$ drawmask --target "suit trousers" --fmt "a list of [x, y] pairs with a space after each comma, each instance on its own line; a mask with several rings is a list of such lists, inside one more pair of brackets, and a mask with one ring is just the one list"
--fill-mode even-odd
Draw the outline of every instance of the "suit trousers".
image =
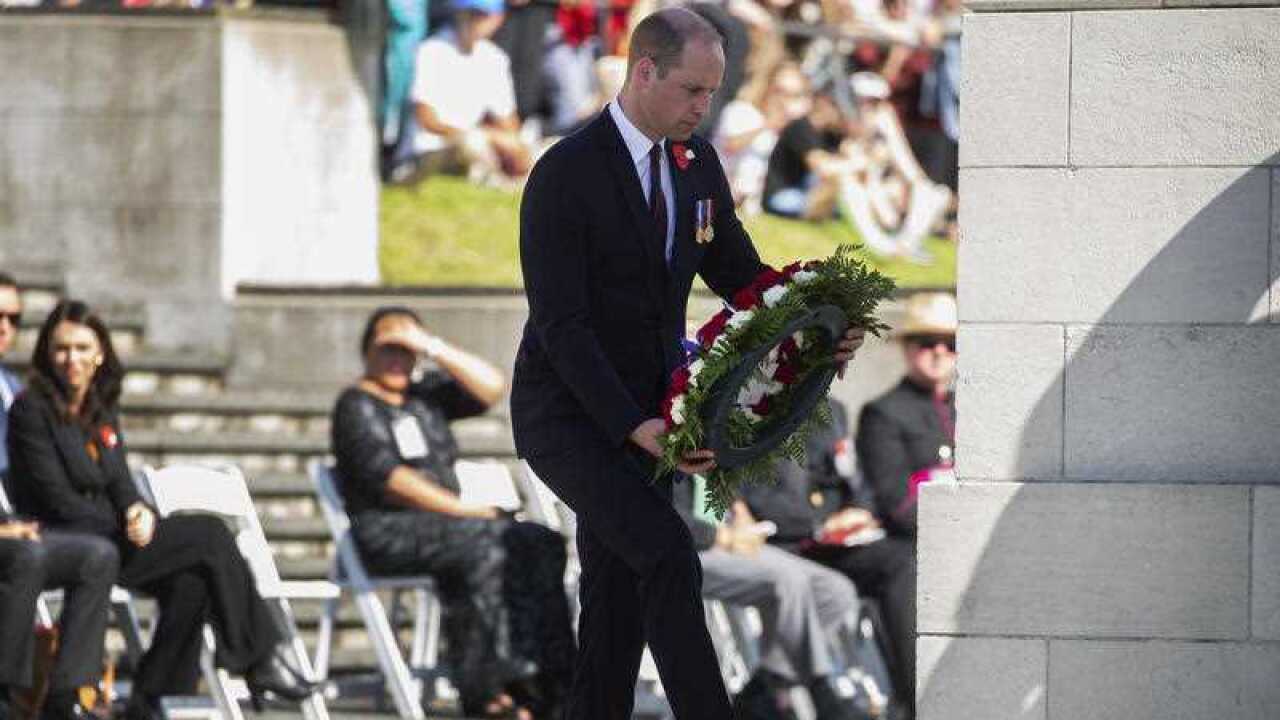
[[731, 604], [756, 607], [762, 618], [761, 666], [774, 674], [792, 682], [808, 683], [834, 674], [840, 670], [833, 655], [831, 640], [842, 622], [859, 608], [856, 587], [840, 573], [777, 548], [765, 546], [752, 556], [715, 549], [699, 553], [703, 569], [703, 595]]
[[844, 574], [855, 583], [864, 597], [874, 598], [879, 602], [885, 633], [889, 639], [890, 672], [896, 699], [906, 708], [913, 708], [915, 696], [916, 574], [915, 547], [912, 541], [898, 537], [889, 537], [867, 545], [850, 547], [816, 547], [806, 553], [806, 557]]
[[706, 624], [701, 595], [701, 567], [688, 529], [672, 505], [669, 481], [653, 482], [653, 463], [637, 450], [611, 448], [601, 444], [586, 444], [570, 452], [526, 458], [536, 473], [578, 516], [577, 542], [582, 569], [580, 588], [579, 650], [565, 720], [628, 720], [632, 713], [637, 675], [645, 643], [650, 647], [676, 720], [727, 720], [733, 716]]
[[43, 589], [65, 588], [59, 619], [59, 647], [50, 683], [51, 688], [62, 690], [96, 683], [102, 669], [103, 644], [112, 587], [119, 567], [119, 556], [115, 545], [107, 540], [86, 534], [43, 531], [40, 541], [0, 539], [0, 685], [28, 688], [32, 682], [33, 625], [37, 598]]
[[257, 592], [253, 575], [223, 520], [208, 515], [177, 515], [159, 519], [152, 541], [144, 547], [124, 546], [120, 582], [124, 586], [156, 597], [160, 611], [150, 647], [142, 659], [135, 676], [135, 687], [150, 696], [194, 694], [199, 677], [199, 659], [203, 644], [203, 628], [206, 622], [212, 625], [217, 639], [217, 664], [239, 675], [270, 655], [283, 636], [270, 609]]

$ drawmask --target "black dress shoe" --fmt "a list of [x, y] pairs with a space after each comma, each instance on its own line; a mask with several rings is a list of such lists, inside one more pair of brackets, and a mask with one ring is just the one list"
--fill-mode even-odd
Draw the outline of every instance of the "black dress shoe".
[[281, 651], [278, 647], [266, 657], [253, 666], [245, 676], [245, 680], [251, 695], [251, 701], [256, 710], [260, 710], [264, 699], [276, 698], [292, 702], [300, 702], [316, 692], [319, 684], [307, 679], [284, 659]]
[[829, 679], [823, 678], [814, 681], [807, 686], [813, 702], [818, 720], [870, 720], [870, 716], [859, 708], [850, 698], [842, 697]]

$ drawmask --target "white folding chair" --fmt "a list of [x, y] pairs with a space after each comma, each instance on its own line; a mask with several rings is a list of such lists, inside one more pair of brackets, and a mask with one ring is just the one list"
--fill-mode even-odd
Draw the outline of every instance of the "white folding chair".
[[[353, 592], [357, 607], [374, 648], [378, 664], [400, 717], [410, 720], [421, 720], [425, 717], [421, 701], [423, 691], [422, 676], [437, 668], [440, 624], [440, 604], [434, 593], [434, 580], [427, 576], [371, 576], [366, 569], [350, 532], [350, 521], [337, 488], [335, 471], [331, 466], [315, 460], [309, 467], [309, 474], [315, 487], [319, 503], [337, 547], [330, 579], [342, 589]], [[394, 626], [377, 594], [377, 590], [389, 590], [395, 593], [407, 590], [414, 593], [416, 610], [409, 662], [405, 662], [396, 637]], [[327, 677], [333, 632], [340, 600], [335, 597], [327, 602], [321, 621], [315, 665], [322, 678]]]
[[[327, 581], [285, 581], [281, 579], [244, 478], [238, 468], [231, 466], [218, 468], [193, 465], [176, 465], [157, 470], [147, 466], [143, 472], [152, 497], [161, 515], [194, 512], [213, 514], [230, 521], [234, 528], [237, 546], [251, 568], [260, 596], [274, 604], [285, 624], [296, 665], [306, 677], [315, 677], [309, 656], [299, 633], [289, 600], [327, 600], [337, 596], [338, 588]], [[218, 709], [225, 720], [241, 720], [242, 716], [237, 699], [238, 693], [231, 693], [228, 673], [214, 665], [214, 637], [212, 629], [205, 627], [205, 651], [200, 662]], [[329, 716], [322, 692], [317, 691], [302, 703], [302, 713], [307, 720], [328, 720]]]

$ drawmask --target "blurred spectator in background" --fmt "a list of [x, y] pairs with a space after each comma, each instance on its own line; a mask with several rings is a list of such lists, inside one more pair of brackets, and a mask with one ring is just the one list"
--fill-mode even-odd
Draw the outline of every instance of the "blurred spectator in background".
[[829, 89], [816, 94], [809, 114], [793, 120], [784, 127], [770, 156], [763, 191], [763, 208], [767, 212], [785, 217], [821, 220], [831, 217], [835, 206], [843, 164], [839, 153], [841, 145], [851, 132], [852, 126], [842, 113]]
[[882, 15], [877, 17], [874, 27], [890, 42], [879, 40], [859, 43], [854, 53], [854, 64], [857, 69], [877, 72], [890, 86], [889, 100], [895, 109], [914, 153], [927, 175], [935, 183], [948, 185], [955, 172], [957, 157], [936, 116], [930, 116], [922, 112], [922, 93], [925, 76], [934, 69], [935, 51], [942, 41], [942, 35], [937, 24], [928, 12], [914, 12], [908, 0], [882, 0]]
[[521, 137], [509, 60], [505, 53], [489, 40], [503, 22], [503, 0], [454, 0], [453, 24], [425, 41], [418, 52], [417, 69], [412, 96], [419, 127], [416, 145], [421, 173], [464, 174], [476, 180], [497, 180], [522, 177], [530, 166], [531, 154]]
[[9, 460], [5, 439], [7, 435], [8, 421], [8, 412], [18, 394], [23, 388], [18, 375], [4, 365], [3, 358], [12, 348], [16, 341], [22, 313], [21, 296], [15, 279], [8, 274], [0, 273], [0, 482], [7, 476]]
[[387, 20], [383, 54], [383, 90], [379, 106], [378, 120], [381, 131], [382, 155], [382, 175], [384, 180], [395, 182], [403, 181], [412, 175], [413, 146], [416, 126], [410, 92], [414, 84], [417, 53], [427, 31], [427, 0], [386, 0]]
[[513, 78], [516, 111], [522, 123], [538, 116], [544, 111], [546, 92], [546, 80], [543, 69], [548, 47], [548, 33], [556, 26], [557, 4], [543, 0], [506, 0], [506, 17], [494, 35], [493, 42], [506, 53], [509, 59]]
[[776, 67], [766, 82], [745, 85], [738, 97], [725, 106], [714, 134], [713, 139], [737, 204], [745, 211], [751, 213], [759, 212], [769, 160], [781, 130], [790, 122], [805, 115], [811, 106], [807, 79], [795, 63], [783, 63]]
[[955, 332], [958, 324], [955, 299], [950, 293], [917, 293], [907, 300], [906, 318], [900, 330], [900, 338], [906, 358], [907, 373], [896, 388], [862, 408], [856, 444], [859, 461], [867, 481], [874, 492], [876, 516], [891, 535], [914, 540], [916, 533], [916, 506], [919, 484], [952, 476], [955, 421], [954, 397], [951, 389], [956, 366]]
[[361, 341], [365, 375], [340, 395], [332, 415], [332, 443], [341, 489], [353, 524], [352, 534], [366, 563], [379, 574], [434, 576], [444, 607], [444, 630], [450, 663], [466, 717], [515, 717], [517, 704], [540, 720], [554, 718], [567, 691], [574, 654], [574, 641], [563, 578], [568, 555], [562, 537], [545, 527], [500, 516], [496, 508], [464, 503], [454, 465], [460, 452], [449, 422], [482, 413], [501, 398], [506, 381], [496, 367], [428, 333], [412, 309], [386, 306], [371, 314]]
[[885, 257], [901, 256], [915, 262], [928, 263], [932, 258], [923, 248], [923, 241], [939, 224], [954, 199], [951, 191], [933, 182], [921, 168], [905, 136], [894, 108], [887, 101], [890, 87], [882, 77], [872, 72], [858, 72], [849, 80], [857, 110], [856, 134], [840, 148], [845, 161], [838, 172], [841, 216], [851, 223], [869, 249]]
[[764, 703], [764, 717], [779, 717], [788, 703], [788, 690], [799, 683], [806, 686], [817, 710], [817, 720], [860, 720], [864, 717], [852, 702], [837, 692], [834, 680], [840, 670], [831, 645], [842, 623], [857, 615], [858, 601], [856, 587], [841, 574], [764, 543], [771, 531], [766, 523], [757, 523], [746, 503], [738, 499], [724, 522], [706, 507], [705, 480], [696, 476], [675, 485], [673, 501], [692, 534], [702, 567], [702, 596], [734, 605], [755, 607], [761, 616], [760, 666], [734, 701], [739, 717], [754, 718], [748, 705]]
[[567, 0], [559, 5], [556, 12], [556, 22], [550, 33], [549, 45], [542, 68], [546, 96], [545, 100], [547, 119], [544, 129], [547, 136], [564, 136], [601, 109], [603, 103], [596, 101], [597, 84], [595, 62], [600, 46], [595, 27], [595, 8], [591, 3], [578, 0]]
[[844, 575], [856, 585], [861, 599], [871, 602], [877, 624], [876, 631], [890, 671], [897, 713], [894, 720], [911, 717], [915, 684], [915, 562], [912, 542], [888, 536], [870, 510], [875, 504], [867, 489], [858, 483], [846, 411], [840, 403], [831, 400], [833, 424], [815, 431], [809, 439], [804, 467], [790, 461], [779, 464], [778, 483], [753, 484], [744, 490], [744, 497], [755, 517], [775, 523], [776, 532], [768, 542]]

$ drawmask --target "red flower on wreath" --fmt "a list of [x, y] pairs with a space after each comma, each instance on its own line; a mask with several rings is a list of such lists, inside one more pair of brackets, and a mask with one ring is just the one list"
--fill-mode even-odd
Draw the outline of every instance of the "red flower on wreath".
[[791, 385], [795, 383], [798, 377], [795, 366], [790, 363], [780, 363], [773, 374], [773, 379], [785, 385]]
[[777, 270], [770, 267], [760, 273], [752, 283], [752, 287], [759, 293], [769, 289], [786, 281], [787, 277]]
[[701, 346], [708, 349], [712, 347], [715, 341], [722, 333], [731, 314], [727, 309], [723, 309], [706, 322], [697, 332], [696, 336], [698, 341]]
[[674, 396], [682, 394], [687, 390], [689, 381], [691, 374], [687, 367], [681, 367], [672, 372], [671, 385], [669, 395]]
[[687, 169], [693, 157], [693, 153], [682, 143], [672, 143], [672, 149], [673, 157], [676, 165], [682, 171]]
[[789, 281], [795, 274], [803, 269], [803, 265], [799, 260], [784, 267], [781, 272], [784, 277]]
[[770, 397], [766, 395], [757, 402], [749, 407], [757, 416], [764, 417], [768, 415], [770, 411]]
[[734, 307], [740, 310], [749, 310], [754, 308], [759, 304], [761, 300], [759, 291], [753, 286], [749, 286], [741, 289], [735, 293], [732, 299], [732, 303]]

